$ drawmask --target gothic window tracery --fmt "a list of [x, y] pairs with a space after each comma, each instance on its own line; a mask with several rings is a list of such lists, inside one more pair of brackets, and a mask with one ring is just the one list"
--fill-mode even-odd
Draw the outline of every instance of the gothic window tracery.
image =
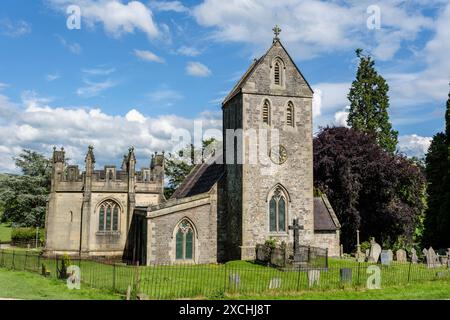
[[119, 205], [115, 202], [111, 200], [105, 200], [99, 207], [99, 231], [105, 232], [112, 231], [119, 231], [119, 225], [120, 209]]
[[194, 256], [194, 230], [192, 225], [186, 218], [179, 223], [177, 227], [176, 240], [176, 260], [192, 260]]
[[273, 193], [270, 199], [269, 204], [269, 231], [275, 233], [282, 232], [286, 232], [287, 213], [286, 206], [286, 197], [283, 191], [280, 187], [277, 187]]

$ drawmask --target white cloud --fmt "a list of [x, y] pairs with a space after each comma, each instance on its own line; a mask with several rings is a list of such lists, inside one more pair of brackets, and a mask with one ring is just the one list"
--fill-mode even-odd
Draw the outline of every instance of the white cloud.
[[350, 107], [348, 106], [343, 110], [339, 111], [334, 114], [334, 125], [339, 126], [345, 127], [349, 128], [347, 121]]
[[312, 104], [313, 118], [315, 118], [321, 115], [322, 103], [322, 90], [320, 89], [314, 89], [313, 101]]
[[78, 96], [86, 98], [89, 98], [97, 96], [102, 93], [102, 92], [115, 86], [116, 86], [116, 83], [109, 79], [104, 81], [98, 82], [94, 82], [84, 78], [83, 82], [86, 86], [78, 88], [76, 92]]
[[398, 147], [399, 151], [411, 157], [414, 156], [421, 158], [426, 154], [429, 147], [431, 143], [432, 137], [425, 137], [414, 134], [408, 135], [399, 136], [398, 141]]
[[[341, 109], [347, 105], [348, 103], [347, 95], [349, 91], [351, 83], [345, 82], [338, 82], [336, 83], [318, 83], [313, 85], [313, 90], [319, 94], [321, 103], [320, 114], [325, 113], [333, 113], [337, 110]], [[316, 98], [319, 99], [319, 97]]]
[[[149, 165], [151, 152], [164, 150], [170, 152], [180, 142], [171, 138], [178, 129], [185, 129], [192, 133], [194, 121], [201, 121], [204, 129], [221, 129], [221, 118], [220, 113], [205, 112], [191, 119], [181, 117], [173, 115], [163, 115], [155, 117], [148, 117], [133, 108], [124, 115], [114, 115], [106, 113], [100, 109], [54, 107], [46, 103], [47, 99], [42, 99], [36, 95], [24, 94], [25, 100], [21, 102], [22, 108], [14, 111], [15, 115], [6, 122], [0, 124], [0, 136], [7, 139], [0, 139], [0, 171], [14, 171], [11, 158], [19, 153], [22, 148], [27, 148], [38, 151], [50, 156], [53, 146], [64, 146], [71, 162], [83, 165], [88, 144], [93, 144], [95, 148], [96, 164], [97, 168], [110, 163], [115, 163], [119, 166], [123, 155], [130, 146], [135, 146], [138, 163], [138, 167]], [[7, 109], [11, 107], [0, 100], [0, 110]]]
[[208, 67], [201, 63], [197, 62], [189, 62], [187, 65], [186, 69], [186, 73], [189, 75], [199, 77], [206, 77], [210, 76], [212, 72], [211, 71]]
[[148, 96], [153, 103], [156, 104], [164, 106], [172, 106], [174, 102], [178, 101], [183, 99], [184, 97], [181, 93], [175, 90], [168, 88], [165, 86], [161, 86], [161, 87], [155, 90], [151, 91], [148, 95]]
[[165, 61], [164, 59], [149, 51], [143, 50], [139, 50], [135, 49], [134, 52], [135, 56], [143, 60], [155, 62], [160, 63], [164, 63]]
[[110, 74], [115, 72], [117, 70], [114, 68], [107, 68], [109, 69], [103, 68], [94, 68], [90, 69], [83, 69], [82, 71], [83, 73], [95, 76], [102, 75], [110, 75]]
[[6, 35], [6, 36], [14, 38], [22, 36], [27, 34], [31, 32], [31, 26], [28, 22], [21, 20], [19, 20], [15, 22], [7, 18], [3, 19], [0, 19], [0, 34]]
[[81, 53], [82, 49], [81, 45], [75, 42], [76, 43], [72, 43], [66, 40], [66, 39], [59, 35], [56, 35], [56, 36], [61, 44], [71, 52], [74, 54], [78, 54], [77, 55]]
[[48, 74], [47, 76], [46, 74], [46, 79], [48, 82], [52, 82], [60, 78], [60, 75], [58, 74]]
[[76, 5], [80, 6], [82, 14], [82, 26], [86, 24], [89, 27], [94, 27], [96, 23], [101, 23], [107, 33], [115, 37], [119, 37], [125, 34], [132, 33], [136, 30], [143, 32], [150, 38], [154, 38], [158, 37], [159, 33], [157, 26], [153, 19], [153, 12], [145, 5], [139, 1], [131, 1], [125, 4], [118, 0], [101, 0], [97, 1], [91, 0], [47, 0], [53, 7], [65, 13], [65, 11], [68, 5]]
[[179, 13], [185, 12], [189, 12], [189, 9], [185, 6], [179, 1], [151, 1], [149, 4], [151, 8], [156, 10], [159, 11], [171, 11]]
[[373, 49], [378, 59], [385, 59], [392, 58], [399, 48], [400, 42], [414, 40], [420, 32], [433, 27], [433, 20], [416, 9], [420, 6], [432, 5], [417, 1], [380, 0], [376, 3], [381, 9], [381, 30], [368, 30], [366, 21], [369, 16], [366, 11], [369, 5], [373, 4], [372, 0], [349, 1], [345, 2], [339, 1], [291, 0], [287, 1], [253, 0], [242, 1], [238, 0], [223, 1], [219, 0], [206, 0], [192, 9], [193, 15], [200, 25], [213, 28], [212, 38], [217, 41], [227, 41], [249, 43], [258, 47], [259, 52], [266, 48], [273, 35], [271, 30], [275, 24], [280, 24], [282, 31], [281, 38], [287, 44], [294, 56], [301, 58], [309, 58], [322, 54], [335, 51], [342, 51], [361, 46]]
[[196, 49], [195, 47], [187, 46], [181, 46], [176, 52], [179, 54], [186, 56], [193, 57], [197, 56], [201, 54], [200, 50]]

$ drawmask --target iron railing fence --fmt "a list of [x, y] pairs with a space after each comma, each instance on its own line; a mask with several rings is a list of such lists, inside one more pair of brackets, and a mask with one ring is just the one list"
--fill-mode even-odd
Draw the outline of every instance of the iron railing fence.
[[[125, 294], [129, 287], [136, 293], [143, 293], [152, 299], [171, 299], [199, 297], [222, 297], [226, 294], [263, 294], [290, 293], [309, 290], [320, 290], [350, 288], [364, 288], [373, 273], [367, 268], [373, 264], [366, 263], [358, 263], [348, 260], [337, 260], [326, 268], [291, 269], [287, 270], [237, 261], [225, 264], [195, 265], [178, 264], [172, 265], [131, 266], [119, 263], [104, 263], [99, 261], [70, 258], [67, 264], [79, 266], [81, 273], [81, 284]], [[428, 268], [426, 264], [400, 263], [392, 262], [390, 266], [378, 265], [381, 279], [381, 287], [400, 285], [416, 282], [444, 279], [450, 280], [450, 269], [444, 266], [437, 268]], [[0, 267], [16, 270], [20, 270], [40, 273], [53, 278], [59, 278], [62, 265], [62, 257], [45, 257], [38, 254], [25, 251], [18, 251], [0, 250]]]

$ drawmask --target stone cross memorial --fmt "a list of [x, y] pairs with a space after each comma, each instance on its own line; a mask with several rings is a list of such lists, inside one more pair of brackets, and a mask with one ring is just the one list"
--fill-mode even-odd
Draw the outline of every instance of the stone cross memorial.
[[293, 225], [289, 226], [289, 230], [293, 230], [294, 246], [294, 258], [300, 254], [300, 244], [299, 237], [300, 239], [300, 234], [299, 230], [303, 230], [305, 228], [299, 224], [298, 218], [295, 219], [293, 219]]

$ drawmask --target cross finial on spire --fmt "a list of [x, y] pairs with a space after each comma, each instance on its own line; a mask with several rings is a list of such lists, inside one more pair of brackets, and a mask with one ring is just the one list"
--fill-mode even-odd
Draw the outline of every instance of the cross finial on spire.
[[281, 29], [278, 25], [274, 25], [276, 26], [271, 30], [273, 31], [275, 36], [274, 39], [274, 40], [278, 40], [280, 38], [278, 37], [282, 30]]

